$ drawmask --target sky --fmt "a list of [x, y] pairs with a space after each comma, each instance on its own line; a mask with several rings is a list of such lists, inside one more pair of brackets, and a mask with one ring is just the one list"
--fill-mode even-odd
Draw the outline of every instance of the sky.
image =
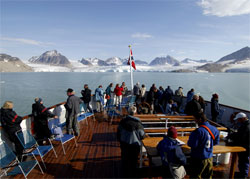
[[17, 57], [23, 60], [27, 60], [33, 56], [39, 56], [46, 51], [55, 50], [71, 60], [80, 60], [83, 58], [99, 58], [103, 60], [116, 56], [122, 58], [127, 58], [129, 54], [129, 50], [128, 45], [132, 45], [133, 54], [135, 60], [143, 60], [148, 62], [152, 61], [155, 57], [163, 57], [169, 55], [181, 61], [186, 58], [197, 59], [195, 60], [204, 59], [216, 61], [222, 57], [250, 45], [250, 0], [0, 0], [0, 20], [1, 24], [0, 33], [0, 53], [5, 53], [9, 55]]

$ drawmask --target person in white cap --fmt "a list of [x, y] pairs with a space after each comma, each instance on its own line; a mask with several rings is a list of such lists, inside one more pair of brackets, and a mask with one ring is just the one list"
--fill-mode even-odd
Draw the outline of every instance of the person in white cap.
[[238, 161], [238, 167], [240, 172], [238, 177], [243, 178], [247, 178], [248, 176], [249, 168], [249, 164], [250, 148], [249, 143], [250, 129], [250, 125], [249, 120], [246, 114], [242, 112], [240, 112], [235, 116], [234, 120], [241, 124], [238, 130], [230, 136], [228, 138], [232, 140], [232, 144], [236, 146], [241, 146], [245, 148], [246, 150], [246, 152], [239, 152], [238, 155], [239, 160]]

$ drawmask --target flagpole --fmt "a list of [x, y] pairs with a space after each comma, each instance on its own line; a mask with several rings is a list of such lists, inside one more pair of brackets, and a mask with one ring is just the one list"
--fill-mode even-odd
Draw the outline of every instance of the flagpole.
[[131, 54], [131, 45], [127, 46], [130, 48], [129, 55], [130, 68], [130, 72], [131, 84], [131, 93], [133, 96], [133, 71], [132, 67]]

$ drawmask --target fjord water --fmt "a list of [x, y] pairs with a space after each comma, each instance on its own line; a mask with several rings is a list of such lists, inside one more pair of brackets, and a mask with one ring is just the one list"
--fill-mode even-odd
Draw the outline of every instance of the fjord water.
[[[116, 82], [120, 84], [124, 81], [129, 89], [131, 88], [130, 81], [130, 73], [115, 73], [111, 72], [99, 73], [83, 73], [69, 72], [61, 73], [57, 72], [41, 73], [0, 73], [0, 103], [1, 107], [5, 100], [10, 100], [14, 102], [14, 110], [20, 115], [26, 115], [31, 113], [31, 107], [35, 97], [41, 97], [44, 101], [46, 107], [65, 101], [67, 97], [66, 92], [67, 88], [72, 88], [76, 91], [76, 95], [79, 96], [84, 84], [88, 84], [93, 93], [96, 88], [101, 84], [102, 84], [105, 91], [108, 84], [112, 82], [115, 86]], [[215, 92], [219, 94], [219, 103], [228, 105], [248, 110], [250, 110], [250, 73], [178, 73], [144, 72], [134, 72], [134, 83], [139, 82], [146, 85], [148, 90], [152, 84], [155, 83], [157, 87], [161, 86], [165, 89], [169, 84], [174, 91], [180, 86], [183, 87], [184, 95], [192, 88], [207, 100], [210, 101], [211, 95]]]

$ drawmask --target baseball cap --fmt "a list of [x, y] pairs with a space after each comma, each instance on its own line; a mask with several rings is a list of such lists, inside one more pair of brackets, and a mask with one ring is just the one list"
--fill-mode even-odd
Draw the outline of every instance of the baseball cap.
[[247, 117], [245, 113], [239, 112], [241, 113], [239, 113], [235, 116], [234, 120], [236, 120], [240, 118], [246, 118]]

